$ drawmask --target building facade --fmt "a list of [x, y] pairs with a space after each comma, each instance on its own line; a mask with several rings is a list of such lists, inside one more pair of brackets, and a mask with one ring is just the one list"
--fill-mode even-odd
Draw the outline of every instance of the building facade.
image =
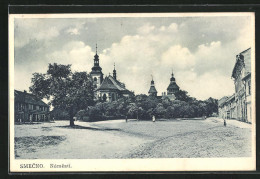
[[27, 91], [22, 92], [17, 90], [14, 91], [15, 101], [15, 122], [28, 122], [45, 121], [49, 121], [50, 116], [49, 115], [49, 106], [40, 99], [38, 98], [34, 95], [26, 92]]
[[[242, 121], [251, 123], [252, 122], [251, 115], [251, 68], [251, 48], [249, 48], [236, 56], [236, 62], [232, 72], [232, 78], [234, 79], [235, 89], [235, 98], [237, 114], [237, 119]], [[247, 114], [250, 113], [250, 115]]]
[[232, 96], [225, 99], [224, 98], [219, 100], [219, 116], [225, 119], [235, 118], [241, 121], [252, 123], [251, 95], [251, 48], [248, 48], [248, 49], [236, 55], [236, 62], [233, 69], [232, 74], [232, 76], [231, 76], [234, 81], [235, 88], [235, 92]]
[[235, 99], [235, 95], [233, 94], [232, 96], [228, 97], [224, 97], [219, 100], [218, 104], [219, 116], [224, 119], [235, 119], [237, 118], [236, 105]]
[[115, 63], [114, 65], [113, 76], [110, 75], [110, 74], [103, 79], [103, 76], [102, 69], [99, 64], [99, 57], [97, 53], [97, 46], [96, 49], [96, 53], [94, 57], [94, 67], [93, 65], [92, 70], [90, 73], [91, 77], [92, 77], [94, 89], [94, 100], [104, 101], [111, 102], [116, 100], [122, 97], [129, 97], [134, 96], [134, 93], [125, 88], [125, 84], [117, 80], [117, 75], [115, 67]]

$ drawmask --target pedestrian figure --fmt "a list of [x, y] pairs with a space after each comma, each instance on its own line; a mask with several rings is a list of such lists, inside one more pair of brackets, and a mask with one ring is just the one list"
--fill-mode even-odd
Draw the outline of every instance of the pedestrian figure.
[[153, 114], [152, 121], [155, 122], [155, 116]]
[[226, 120], [224, 120], [224, 125], [226, 128]]
[[125, 119], [126, 123], [128, 119], [127, 118], [127, 114]]

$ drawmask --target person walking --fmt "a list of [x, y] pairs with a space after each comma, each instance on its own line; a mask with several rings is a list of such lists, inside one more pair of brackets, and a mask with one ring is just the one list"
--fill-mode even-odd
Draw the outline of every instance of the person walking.
[[224, 118], [224, 125], [226, 128], [226, 120]]
[[152, 121], [155, 122], [155, 116], [153, 114]]
[[128, 119], [127, 116], [127, 114], [125, 119], [126, 123]]

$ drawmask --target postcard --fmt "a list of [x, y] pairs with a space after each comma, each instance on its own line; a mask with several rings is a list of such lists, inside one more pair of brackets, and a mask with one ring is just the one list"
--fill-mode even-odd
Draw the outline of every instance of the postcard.
[[96, 13], [74, 14], [9, 14], [9, 142], [10, 172], [87, 172], [178, 171], [252, 171], [256, 170], [255, 85], [255, 14], [248, 12], [232, 13]]

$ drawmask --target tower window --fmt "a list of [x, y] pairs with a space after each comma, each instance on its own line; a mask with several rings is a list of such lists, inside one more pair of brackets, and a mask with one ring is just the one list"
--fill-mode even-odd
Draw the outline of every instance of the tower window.
[[97, 81], [97, 79], [98, 78], [94, 77], [94, 81]]
[[103, 96], [103, 101], [106, 101], [107, 97], [105, 93]]

